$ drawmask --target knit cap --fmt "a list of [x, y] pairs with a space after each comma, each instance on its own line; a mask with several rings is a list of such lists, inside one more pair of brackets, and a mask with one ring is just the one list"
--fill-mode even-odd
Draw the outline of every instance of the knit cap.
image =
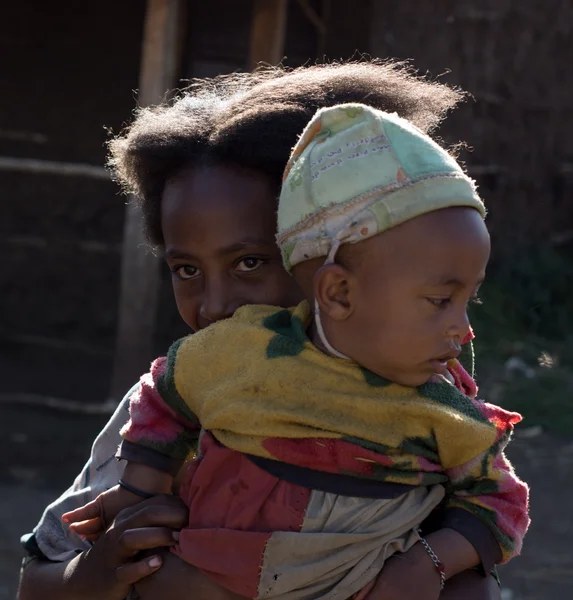
[[485, 218], [485, 206], [477, 193], [475, 184], [447, 152], [412, 124], [396, 115], [383, 112], [362, 104], [343, 104], [319, 110], [308, 124], [294, 148], [285, 171], [279, 202], [277, 242], [281, 250], [285, 268], [289, 271], [296, 264], [317, 257], [326, 256], [332, 261], [340, 244], [357, 243], [423, 214], [448, 207], [472, 207]]

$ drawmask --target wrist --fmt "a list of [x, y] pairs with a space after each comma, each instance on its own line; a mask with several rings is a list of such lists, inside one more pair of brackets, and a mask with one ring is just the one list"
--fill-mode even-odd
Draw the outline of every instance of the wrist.
[[174, 478], [170, 474], [153, 468], [143, 464], [128, 462], [125, 469], [122, 477], [122, 481], [135, 488], [150, 494], [167, 494], [171, 493]]
[[[449, 579], [462, 572], [473, 568], [479, 564], [480, 560], [478, 555], [474, 548], [469, 541], [455, 530], [446, 528], [426, 535], [424, 538], [439, 561], [443, 565], [445, 580]], [[422, 545], [422, 550], [428, 554], [428, 560], [432, 561], [430, 556], [426, 549]]]
[[420, 531], [418, 531], [419, 539], [418, 546], [422, 547], [427, 556], [427, 561], [429, 560], [432, 564], [436, 574], [439, 579], [440, 587], [440, 591], [443, 591], [446, 581], [446, 569], [444, 564], [437, 555], [428, 541], [421, 535]]

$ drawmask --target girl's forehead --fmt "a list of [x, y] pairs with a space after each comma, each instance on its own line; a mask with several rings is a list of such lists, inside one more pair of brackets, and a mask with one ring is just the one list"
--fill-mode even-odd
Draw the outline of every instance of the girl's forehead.
[[214, 199], [238, 204], [240, 200], [252, 197], [262, 201], [269, 201], [273, 208], [276, 203], [270, 180], [264, 173], [255, 170], [233, 166], [217, 165], [184, 168], [166, 182], [162, 196], [162, 211], [178, 208], [185, 208], [189, 210], [195, 210], [202, 204], [209, 205]]
[[276, 229], [276, 201], [268, 180], [254, 172], [220, 167], [205, 167], [197, 170], [187, 170], [178, 177], [169, 181], [164, 190], [161, 206], [161, 219], [166, 251], [169, 246], [179, 247], [193, 245], [225, 246], [256, 240], [273, 246]]

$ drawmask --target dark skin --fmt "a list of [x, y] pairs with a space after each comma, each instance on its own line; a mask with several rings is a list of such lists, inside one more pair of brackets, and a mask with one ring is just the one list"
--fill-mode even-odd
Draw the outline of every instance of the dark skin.
[[[192, 329], [202, 329], [213, 322], [231, 315], [239, 306], [249, 303], [291, 306], [296, 304], [304, 297], [291, 276], [285, 273], [274, 239], [275, 228], [276, 192], [266, 179], [254, 172], [220, 167], [206, 167], [197, 171], [184, 171], [166, 186], [163, 199], [162, 218], [167, 264], [173, 272], [174, 293], [182, 317]], [[51, 600], [85, 598], [121, 600], [130, 586], [124, 581], [118, 582], [118, 569], [124, 565], [135, 565], [132, 580], [141, 579], [135, 587], [143, 600], [159, 598], [167, 600], [191, 596], [194, 600], [233, 600], [240, 597], [219, 587], [197, 569], [167, 552], [153, 548], [172, 545], [173, 531], [184, 526], [186, 511], [178, 499], [173, 498], [177, 505], [167, 504], [163, 515], [141, 514], [138, 521], [129, 520], [130, 514], [144, 503], [123, 511], [116, 517], [116, 525], [93, 544], [98, 551], [90, 551], [67, 563], [33, 562], [25, 569], [19, 593], [19, 600], [36, 599], [40, 592]], [[493, 578], [483, 578], [467, 571], [449, 580], [440, 598], [500, 599], [499, 589]], [[149, 556], [134, 561], [117, 543], [118, 534], [141, 528], [136, 548], [150, 550]], [[404, 574], [389, 561], [386, 588], [373, 591], [369, 600], [383, 600], [394, 569], [399, 578]], [[149, 557], [161, 558], [161, 566], [150, 566]], [[156, 526], [163, 531], [158, 545]]]
[[[174, 532], [184, 527], [188, 520], [188, 511], [180, 499], [174, 496], [156, 496], [120, 513], [106, 533], [95, 542], [91, 549], [66, 562], [56, 562], [36, 560], [28, 564], [23, 573], [17, 597], [22, 600], [43, 597], [53, 600], [99, 600], [103, 599], [120, 600], [127, 596], [133, 583], [157, 571], [164, 560], [160, 549], [175, 545]], [[139, 553], [156, 548], [144, 557]]]
[[[340, 352], [376, 373], [394, 382], [413, 387], [424, 384], [433, 374], [446, 372], [446, 361], [459, 356], [462, 340], [469, 332], [468, 304], [474, 300], [483, 281], [490, 253], [490, 237], [481, 216], [474, 208], [454, 207], [421, 215], [381, 234], [341, 250], [340, 263], [317, 267], [314, 260], [313, 287], [309, 298], [317, 298], [321, 311], [321, 318], [328, 341]], [[306, 270], [313, 267], [303, 263], [294, 268], [295, 279], [306, 282], [310, 280]], [[351, 255], [345, 260], [344, 249]], [[314, 343], [321, 343], [315, 336]]]
[[172, 272], [173, 289], [180, 315], [193, 331], [198, 331], [216, 321], [231, 316], [237, 308], [246, 304], [265, 304], [281, 306], [294, 306], [303, 299], [302, 292], [283, 268], [280, 252], [275, 242], [276, 218], [276, 195], [268, 180], [251, 171], [217, 167], [211, 167], [196, 171], [186, 170], [167, 184], [163, 195], [161, 215], [165, 249], [165, 261]]

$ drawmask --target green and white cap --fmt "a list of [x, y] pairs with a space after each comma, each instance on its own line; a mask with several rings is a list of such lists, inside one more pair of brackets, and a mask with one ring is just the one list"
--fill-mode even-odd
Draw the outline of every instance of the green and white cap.
[[361, 104], [344, 104], [319, 110], [308, 124], [293, 150], [286, 169], [279, 201], [277, 241], [282, 253], [285, 268], [290, 271], [295, 264], [317, 257], [327, 256], [332, 260], [340, 244], [359, 242], [423, 214], [448, 207], [473, 207], [485, 218], [485, 206], [477, 193], [475, 184], [447, 152], [412, 124], [396, 115], [383, 112]]

